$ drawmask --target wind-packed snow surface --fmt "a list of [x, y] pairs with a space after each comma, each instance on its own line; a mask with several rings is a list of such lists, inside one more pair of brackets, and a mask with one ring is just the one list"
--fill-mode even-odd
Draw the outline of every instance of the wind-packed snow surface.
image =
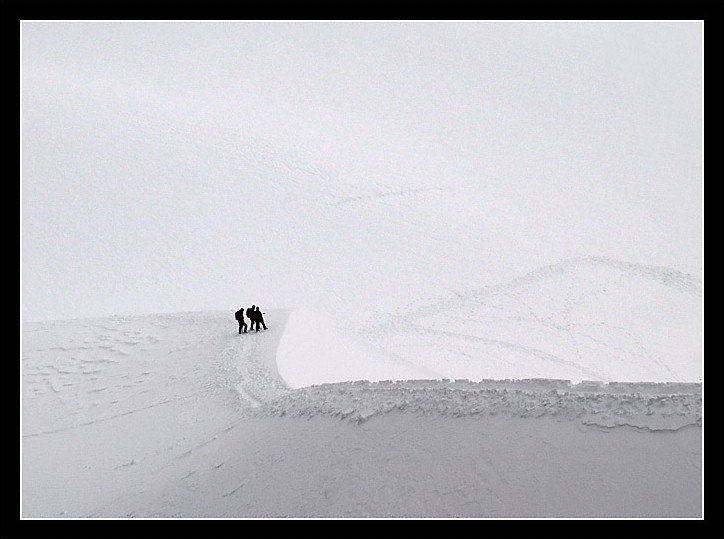
[[309, 310], [266, 309], [267, 330], [238, 335], [233, 310], [111, 317], [23, 323], [22, 339], [22, 516], [28, 518], [220, 517], [233, 518], [565, 518], [702, 518], [702, 426], [701, 282], [686, 273], [605, 259], [577, 259], [551, 265], [504, 283], [418, 305], [355, 330], [338, 326], [330, 315]]

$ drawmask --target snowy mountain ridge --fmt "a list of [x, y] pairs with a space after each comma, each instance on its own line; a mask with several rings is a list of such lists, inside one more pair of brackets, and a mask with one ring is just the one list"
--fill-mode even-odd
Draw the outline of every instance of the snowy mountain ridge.
[[656, 431], [665, 430], [676, 430], [689, 426], [701, 426], [702, 397], [700, 384], [661, 383], [657, 384], [625, 383], [586, 383], [574, 384], [561, 380], [486, 380], [479, 382], [463, 380], [419, 380], [411, 381], [349, 382], [306, 387], [284, 395], [250, 412], [254, 417], [273, 416], [301, 417], [330, 416], [360, 423], [376, 416], [393, 413], [441, 417], [471, 417], [494, 416], [513, 418], [533, 418], [547, 416], [561, 420], [576, 420], [587, 426], [611, 427], [620, 426]]

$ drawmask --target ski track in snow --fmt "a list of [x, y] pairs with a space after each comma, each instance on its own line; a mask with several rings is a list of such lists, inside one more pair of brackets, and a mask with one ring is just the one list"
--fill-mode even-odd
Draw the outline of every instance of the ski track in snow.
[[401, 197], [434, 191], [444, 191], [444, 188], [433, 187], [428, 188], [416, 188], [399, 190], [395, 191], [381, 192], [365, 195], [361, 195], [344, 199], [334, 204], [336, 206], [344, 206], [366, 201], [371, 201], [391, 197]]
[[[702, 284], [700, 279], [672, 268], [630, 263], [603, 257], [592, 257], [569, 259], [540, 268], [510, 281], [460, 293], [373, 318], [357, 333], [361, 336], [371, 332], [379, 344], [430, 369], [449, 353], [458, 357], [505, 357], [490, 351], [496, 349], [515, 353], [517, 358], [539, 358], [543, 363], [558, 364], [563, 377], [581, 380], [615, 381], [615, 377], [601, 370], [598, 365], [620, 364], [619, 375], [630, 367], [646, 366], [651, 380], [688, 381], [681, 370], [673, 368], [665, 354], [675, 354], [676, 337], [670, 336], [668, 345], [661, 337], [696, 319], [701, 300]], [[652, 333], [650, 329], [639, 330], [637, 325], [659, 311], [666, 312], [670, 318]], [[686, 355], [693, 353], [701, 332], [680, 330], [688, 346], [683, 346]], [[541, 287], [557, 287], [542, 301], [540, 292]], [[423, 342], [431, 359], [421, 359]], [[665, 303], [657, 296], [657, 288], [664, 291]], [[688, 363], [689, 357], [680, 357], [676, 362]], [[591, 304], [598, 317], [588, 314]], [[542, 339], [544, 347], [537, 345]]]
[[[570, 321], [569, 314], [574, 307], [581, 304], [589, 297], [606, 292], [606, 287], [621, 282], [625, 277], [638, 277], [658, 282], [665, 286], [685, 293], [700, 294], [702, 289], [701, 280], [691, 275], [670, 268], [630, 263], [604, 257], [595, 257], [591, 256], [569, 259], [534, 270], [523, 276], [501, 283], [462, 293], [456, 293], [450, 298], [445, 298], [404, 311], [392, 313], [382, 317], [377, 316], [369, 322], [372, 327], [384, 331], [401, 331], [413, 320], [423, 318], [434, 312], [457, 312], [466, 307], [492, 304], [495, 309], [496, 300], [506, 299], [518, 302], [518, 308], [534, 319], [544, 323], [563, 317], [563, 327], [568, 329], [575, 324]], [[546, 282], [556, 278], [569, 278], [564, 304], [559, 310], [553, 310], [545, 316], [536, 313], [535, 309], [525, 301], [525, 294]], [[606, 281], [592, 280], [590, 285], [576, 292], [576, 271], [581, 269], [602, 272], [614, 270], [613, 276]], [[498, 310], [510, 317], [511, 312], [499, 305]]]

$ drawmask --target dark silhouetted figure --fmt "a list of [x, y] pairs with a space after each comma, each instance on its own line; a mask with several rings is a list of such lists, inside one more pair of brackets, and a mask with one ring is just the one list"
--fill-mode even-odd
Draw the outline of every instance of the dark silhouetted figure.
[[[250, 326], [249, 331], [255, 330], [254, 329], [256, 320], [255, 315], [255, 305], [250, 306], [252, 307], [246, 309], [246, 314], [250, 321]], [[256, 329], [258, 332], [258, 323], [256, 323], [257, 329]]]
[[244, 320], [244, 313], [243, 306], [242, 308], [235, 312], [235, 318], [238, 322], [239, 326], [239, 334], [241, 334], [243, 329], [243, 333], [247, 333], [247, 325], [245, 321]]
[[261, 324], [266, 331], [267, 327], [264, 322], [263, 315], [260, 310], [258, 306], [257, 305], [255, 312], [255, 319], [257, 326], [257, 332], [259, 328], [259, 324]]

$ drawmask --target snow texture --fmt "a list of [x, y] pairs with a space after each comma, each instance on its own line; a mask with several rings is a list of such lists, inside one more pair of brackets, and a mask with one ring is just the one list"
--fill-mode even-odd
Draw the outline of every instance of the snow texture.
[[[439, 318], [415, 324], [431, 310], [423, 306], [400, 315], [400, 324], [382, 323], [366, 334], [337, 326], [327, 317], [308, 310], [265, 310], [268, 330], [238, 335], [233, 310], [143, 315], [23, 323], [22, 376], [22, 517], [138, 518], [694, 518], [702, 516], [702, 395], [700, 350], [692, 340], [666, 348], [648, 335], [654, 321], [662, 334], [675, 329], [700, 300], [700, 284], [690, 275], [604, 260], [584, 260], [548, 267], [502, 285], [435, 302]], [[632, 285], [659, 308], [640, 333], [617, 316], [639, 316], [624, 299]], [[412, 334], [433, 349], [416, 363], [413, 355], [390, 351], [389, 343]], [[537, 345], [512, 345], [522, 334], [511, 321], [540, 323]], [[509, 364], [512, 347], [519, 376], [488, 376], [493, 365]], [[541, 297], [563, 283], [567, 292], [556, 313]], [[552, 374], [590, 372], [591, 378], [574, 381], [545, 375], [546, 365]], [[430, 358], [445, 345], [458, 352], [457, 361], [441, 356], [437, 365]], [[493, 340], [510, 344], [460, 352], [462, 346]], [[622, 371], [617, 358], [628, 360], [631, 368]], [[560, 346], [577, 338], [580, 348]], [[455, 317], [465, 309], [479, 314]], [[597, 352], [595, 373], [590, 357]], [[611, 379], [617, 370], [628, 376]], [[683, 359], [684, 343], [691, 347]]]
[[[22, 192], [21, 197], [21, 518], [703, 518], [703, 312], [702, 21], [30, 21], [21, 21]], [[241, 305], [260, 304], [269, 330], [238, 335], [234, 313]]]

